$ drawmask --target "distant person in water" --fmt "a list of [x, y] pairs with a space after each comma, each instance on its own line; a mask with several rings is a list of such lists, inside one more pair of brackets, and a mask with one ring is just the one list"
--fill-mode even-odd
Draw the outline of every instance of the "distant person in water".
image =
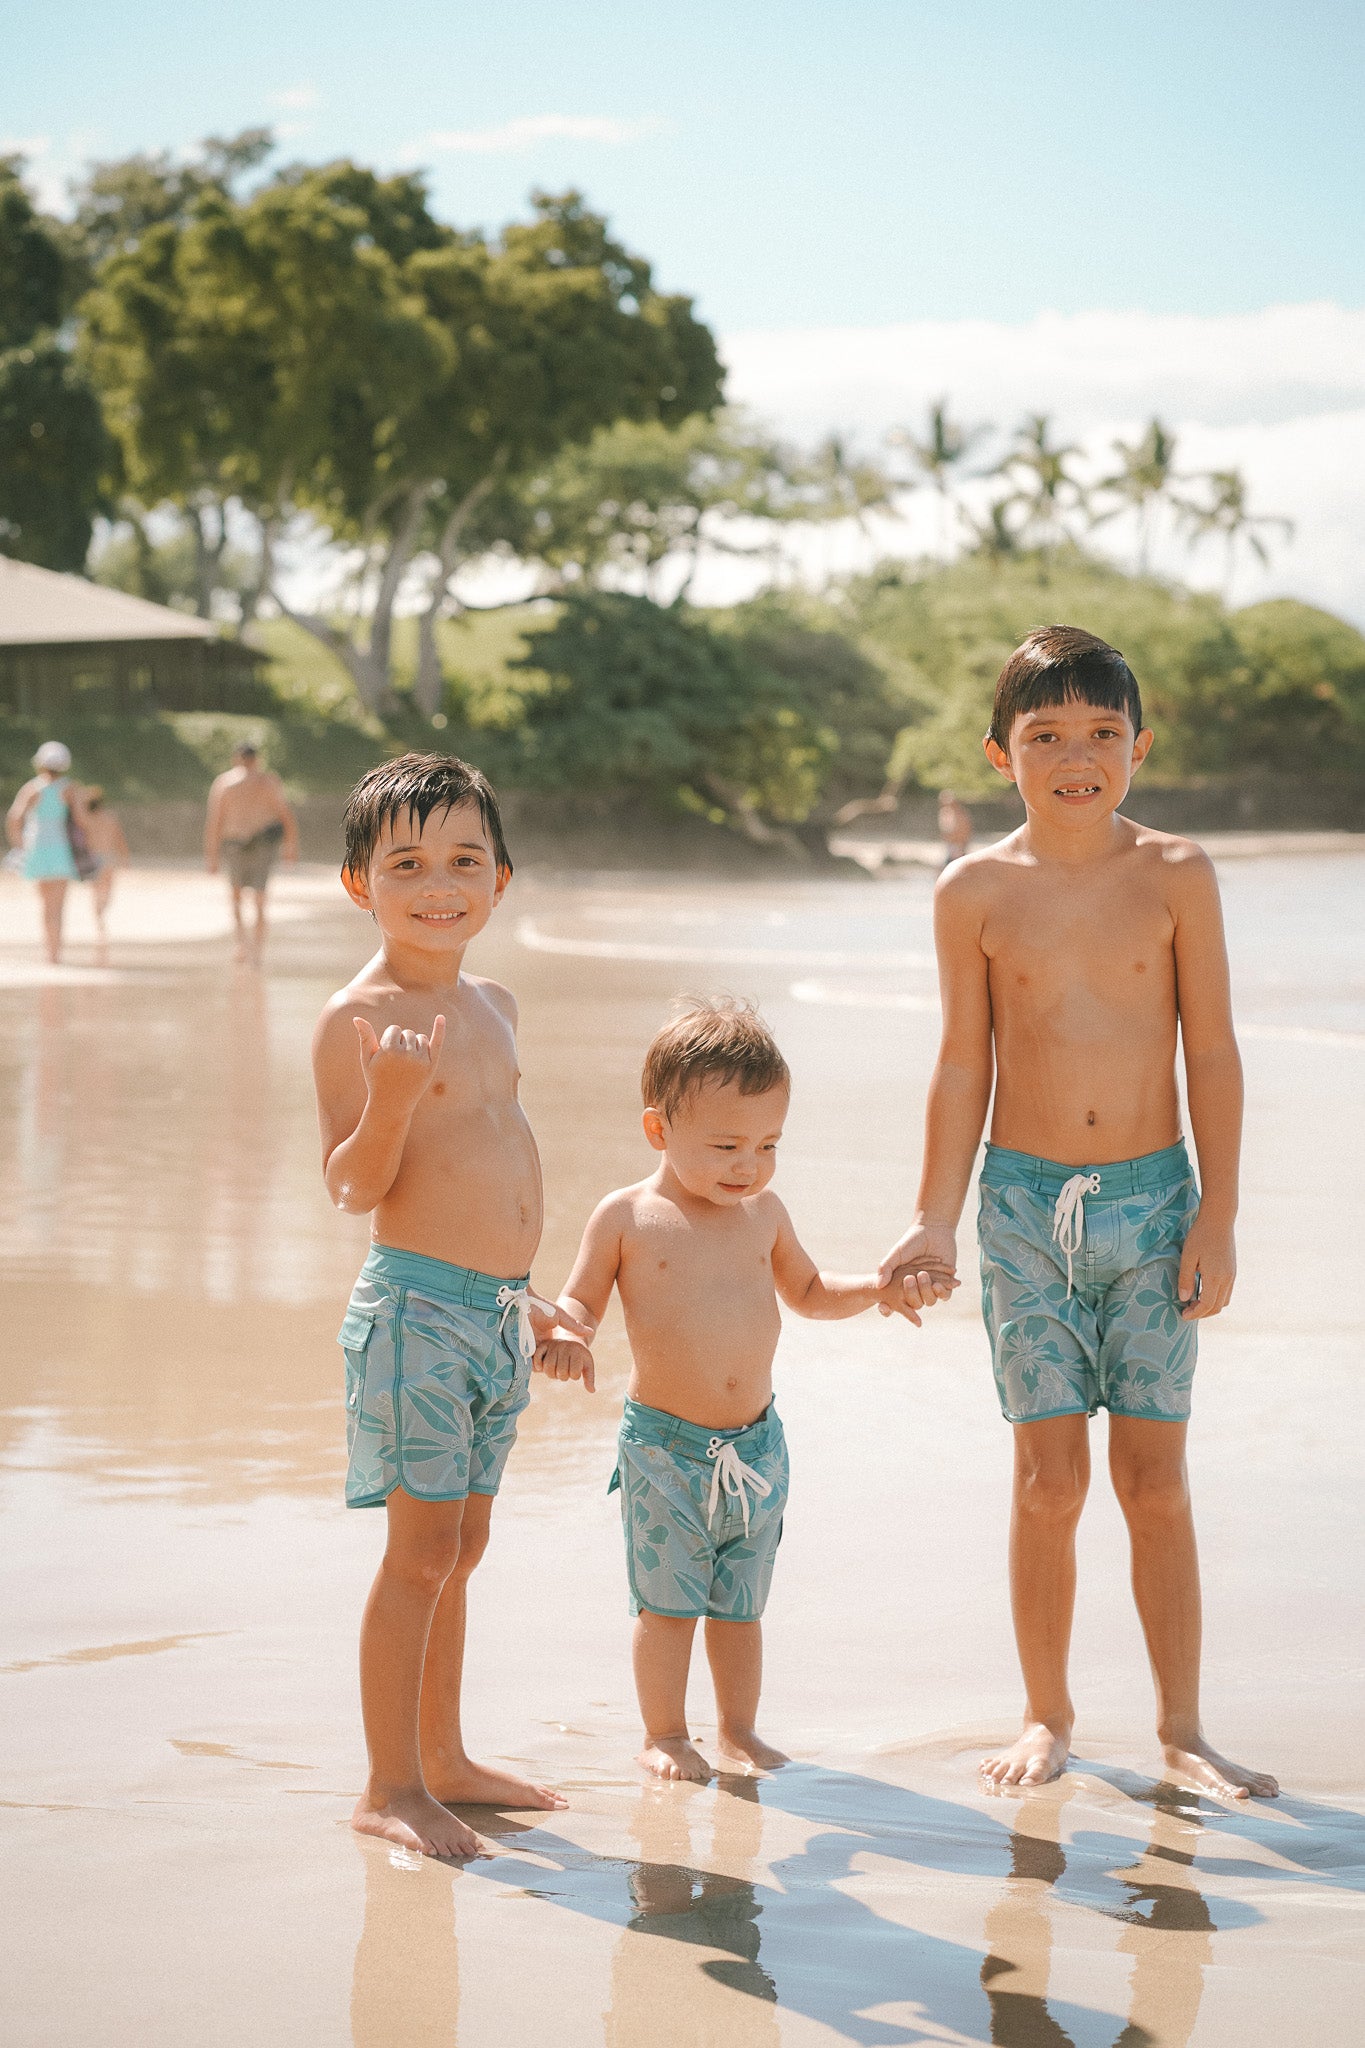
[[91, 786], [84, 788], [85, 834], [91, 857], [97, 865], [91, 879], [93, 901], [101, 953], [107, 948], [107, 915], [118, 870], [127, 865], [130, 857], [127, 841], [118, 815], [107, 805], [102, 787]]
[[[205, 834], [205, 859], [210, 874], [225, 866], [230, 889], [236, 938], [235, 958], [260, 960], [266, 932], [266, 891], [278, 855], [291, 862], [298, 858], [297, 823], [278, 776], [261, 766], [258, 749], [246, 741], [234, 749], [234, 766], [214, 780], [209, 794]], [[251, 896], [254, 914], [250, 927], [244, 915], [245, 898]]]
[[971, 814], [951, 789], [944, 789], [939, 795], [937, 813], [938, 832], [944, 848], [942, 864], [944, 868], [967, 854], [970, 848], [973, 831]]
[[[821, 1272], [798, 1241], [785, 1207], [770, 1188], [790, 1097], [790, 1071], [762, 1018], [748, 1005], [726, 1000], [691, 1001], [657, 1033], [646, 1054], [642, 1079], [644, 1136], [660, 1160], [651, 1177], [607, 1196], [593, 1213], [559, 1307], [595, 1332], [616, 1289], [621, 1298], [633, 1363], [611, 1490], [620, 1490], [634, 1636], [634, 1674], [645, 1733], [639, 1763], [661, 1778], [706, 1781], [713, 1770], [691, 1738], [685, 1702], [693, 1637], [701, 1620], [715, 1690], [720, 1768], [751, 1772], [776, 1768], [789, 1760], [757, 1733], [764, 1610], [787, 1502], [788, 1462], [783, 1428], [772, 1400], [772, 1364], [781, 1326], [779, 1300], [804, 1317], [842, 1320], [879, 1305], [919, 1323], [896, 1272], [884, 1279]], [[557, 1377], [580, 1370], [588, 1355], [572, 1338], [545, 1343], [537, 1367]], [[946, 1296], [956, 1282], [945, 1275], [937, 1288], [926, 1272], [923, 1298]]]
[[82, 790], [70, 780], [71, 752], [62, 742], [51, 740], [40, 746], [33, 757], [34, 776], [20, 788], [7, 814], [6, 827], [10, 846], [21, 850], [20, 871], [37, 885], [41, 901], [45, 946], [49, 963], [60, 963], [67, 886], [90, 871], [85, 836], [86, 810]]
[[352, 1827], [429, 1856], [485, 1854], [482, 1840], [448, 1808], [456, 1804], [554, 1810], [564, 1797], [511, 1771], [470, 1760], [460, 1719], [468, 1581], [487, 1544], [493, 1505], [527, 1400], [538, 1338], [587, 1332], [530, 1293], [529, 1272], [542, 1233], [543, 1201], [538, 1149], [518, 1099], [517, 1004], [508, 989], [465, 968], [466, 949], [491, 920], [512, 875], [496, 797], [480, 772], [452, 756], [407, 754], [364, 775], [346, 804], [344, 888], [377, 925], [378, 952], [325, 1006], [314, 1036], [313, 1059], [326, 1188], [340, 1211], [372, 1217], [372, 1243], [339, 1335], [347, 1363], [348, 1507], [384, 1509], [387, 1546], [362, 1620], [359, 1679], [370, 1772]]
[[[1107, 1409], [1109, 1470], [1130, 1536], [1133, 1590], [1155, 1681], [1158, 1736], [1168, 1777], [1203, 1794], [1273, 1797], [1275, 1779], [1222, 1757], [1205, 1738], [1200, 1711], [1201, 1594], [1185, 1452], [1198, 1323], [1225, 1308], [1233, 1292], [1242, 1092], [1217, 879], [1199, 846], [1133, 822], [1118, 811], [1152, 743], [1135, 678], [1119, 652], [1080, 628], [1053, 626], [1033, 632], [1009, 658], [998, 681], [985, 753], [1023, 797], [1027, 821], [1004, 840], [952, 864], [937, 883], [935, 919], [944, 1028], [929, 1100], [918, 1211], [881, 1270], [955, 1271], [957, 1227], [994, 1086], [991, 1133], [980, 1178], [979, 1234], [984, 1308], [1000, 1405], [1015, 1434], [1010, 1589], [1026, 1698], [1022, 1733], [981, 1767], [998, 1788], [1046, 1783], [1066, 1769], [1073, 1725], [1068, 1666], [1075, 1584], [1075, 1533], [1089, 1483], [1089, 1416]], [[1175, 1063], [1179, 1043], [1202, 1186], [1196, 1186], [1182, 1135]]]

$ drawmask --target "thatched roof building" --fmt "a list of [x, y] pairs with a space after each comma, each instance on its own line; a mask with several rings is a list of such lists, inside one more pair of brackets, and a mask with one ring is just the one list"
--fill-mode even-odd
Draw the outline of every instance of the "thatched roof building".
[[263, 656], [240, 642], [223, 637], [215, 626], [175, 610], [65, 574], [0, 555], [0, 710], [46, 719], [73, 710], [100, 712], [260, 708]]

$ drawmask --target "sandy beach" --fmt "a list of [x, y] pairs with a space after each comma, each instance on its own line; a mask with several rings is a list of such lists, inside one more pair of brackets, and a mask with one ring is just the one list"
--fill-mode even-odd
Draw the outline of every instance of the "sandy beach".
[[[319, 1004], [367, 954], [369, 928], [321, 867], [281, 875], [265, 972], [233, 967], [223, 885], [189, 870], [139, 868], [119, 881], [105, 966], [78, 902], [68, 966], [39, 963], [32, 889], [0, 876], [0, 1113], [8, 1158], [0, 1236], [11, 1338], [0, 1400], [0, 1700], [8, 1947], [0, 2019], [13, 2047], [226, 2048], [228, 2043], [485, 2048], [793, 2048], [933, 2042], [1033, 2048], [1358, 2043], [1365, 2000], [1365, 1546], [1359, 1510], [1365, 1418], [1357, 1273], [1365, 1227], [1365, 857], [1335, 847], [1220, 860], [1250, 1105], [1237, 1299], [1203, 1335], [1190, 1446], [1206, 1584], [1206, 1723], [1215, 1742], [1283, 1780], [1281, 1801], [1233, 1811], [1157, 1783], [1149, 1673], [1127, 1590], [1125, 1541], [1101, 1462], [1083, 1527], [1074, 1677], [1081, 1719], [1067, 1777], [1024, 1798], [986, 1798], [974, 1774], [980, 1749], [1013, 1730], [1019, 1703], [1004, 1572], [1010, 1461], [971, 1282], [919, 1332], [877, 1319], [785, 1326], [777, 1387], [792, 1446], [793, 1500], [768, 1615], [765, 1727], [797, 1760], [772, 1778], [670, 1788], [640, 1780], [618, 1510], [606, 1494], [627, 1360], [615, 1311], [602, 1344], [600, 1392], [537, 1384], [471, 1598], [470, 1742], [563, 1785], [567, 1812], [491, 1821], [495, 1855], [455, 1870], [353, 1836], [346, 1823], [363, 1770], [354, 1641], [383, 1518], [344, 1510], [338, 1325], [367, 1229], [332, 1212], [318, 1175], [307, 1044]], [[524, 1098], [544, 1154], [548, 1223], [535, 1284], [559, 1287], [592, 1202], [646, 1165], [635, 1095], [641, 1048], [678, 988], [728, 988], [759, 998], [794, 1068], [795, 1097], [777, 1183], [808, 1245], [828, 1266], [871, 1266], [909, 1213], [938, 1022], [926, 874], [765, 882], [521, 872], [471, 964], [507, 980], [521, 998]], [[694, 1708], [705, 1747], [710, 1703], [699, 1677]]]

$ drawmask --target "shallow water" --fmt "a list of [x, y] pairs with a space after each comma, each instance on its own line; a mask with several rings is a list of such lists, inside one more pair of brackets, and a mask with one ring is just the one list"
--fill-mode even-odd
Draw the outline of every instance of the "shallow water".
[[[1365, 1223], [1365, 860], [1347, 856], [1229, 862], [1223, 876], [1251, 1103], [1238, 1299], [1204, 1337], [1191, 1450], [1207, 1584], [1207, 1722], [1216, 1740], [1285, 1781], [1278, 1804], [1230, 1813], [1155, 1785], [1149, 1678], [1128, 1599], [1121, 1525], [1099, 1474], [1086, 1516], [1076, 1641], [1077, 1767], [1024, 1800], [983, 1797], [973, 1764], [1018, 1711], [1003, 1569], [1009, 1466], [971, 1287], [927, 1324], [787, 1325], [778, 1372], [795, 1467], [793, 1504], [769, 1613], [765, 1725], [799, 1762], [760, 1786], [731, 1777], [706, 1790], [638, 1784], [618, 1522], [605, 1493], [626, 1358], [615, 1320], [603, 1345], [603, 1391], [537, 1387], [474, 1592], [470, 1735], [565, 1785], [569, 1812], [500, 1824], [499, 1855], [460, 1871], [395, 1859], [345, 1828], [363, 1762], [354, 1683], [354, 1628], [382, 1534], [379, 1517], [344, 1513], [336, 1328], [366, 1231], [331, 1212], [318, 1176], [306, 1043], [319, 1005], [366, 953], [368, 927], [314, 877], [260, 977], [228, 965], [223, 940], [156, 942], [197, 883], [165, 877], [157, 919], [99, 970], [46, 978], [11, 947], [0, 962], [0, 1115], [13, 1168], [0, 1193], [8, 1330], [0, 1419], [4, 1849], [9, 1947], [0, 2007], [13, 2042], [183, 2042], [696, 2044], [961, 2041], [1074, 2046], [1360, 2040], [1365, 1814], [1359, 1248]], [[640, 1050], [675, 989], [728, 987], [761, 998], [797, 1079], [778, 1185], [822, 1264], [866, 1267], [903, 1224], [917, 1175], [921, 1102], [937, 1035], [927, 879], [774, 885], [519, 875], [475, 965], [509, 980], [522, 1002], [525, 1098], [545, 1155], [548, 1227], [536, 1284], [558, 1286], [595, 1198], [648, 1165], [634, 1110]], [[29, 911], [7, 890], [0, 928]]]

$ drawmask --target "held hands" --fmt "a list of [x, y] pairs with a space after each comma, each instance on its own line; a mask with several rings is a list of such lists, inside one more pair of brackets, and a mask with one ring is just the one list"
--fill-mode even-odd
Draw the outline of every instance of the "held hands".
[[588, 1343], [594, 1332], [567, 1311], [557, 1305], [543, 1304], [536, 1297], [531, 1304], [532, 1321], [538, 1340], [533, 1369], [549, 1378], [565, 1381], [581, 1379], [585, 1392], [595, 1393], [595, 1365]]
[[882, 1296], [877, 1305], [882, 1316], [900, 1312], [919, 1327], [919, 1311], [949, 1298], [960, 1284], [956, 1274], [956, 1247], [954, 1233], [942, 1225], [913, 1226], [883, 1259], [876, 1278]]
[[362, 1068], [370, 1100], [390, 1111], [409, 1115], [434, 1078], [445, 1034], [445, 1017], [439, 1013], [433, 1021], [430, 1036], [391, 1024], [380, 1039], [367, 1019], [358, 1016], [353, 1019], [359, 1039]]
[[1177, 1280], [1177, 1295], [1182, 1305], [1182, 1320], [1204, 1319], [1219, 1313], [1231, 1299], [1236, 1270], [1235, 1246], [1232, 1227], [1215, 1224], [1201, 1209], [1184, 1241]]

